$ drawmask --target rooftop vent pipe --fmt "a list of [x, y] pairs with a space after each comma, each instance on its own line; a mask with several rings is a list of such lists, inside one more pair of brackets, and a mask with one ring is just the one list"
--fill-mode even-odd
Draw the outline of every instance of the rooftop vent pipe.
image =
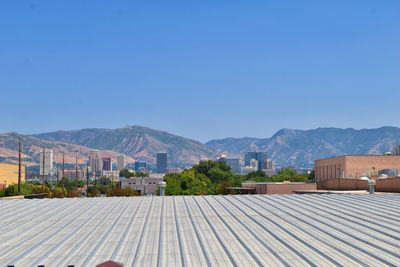
[[165, 196], [165, 192], [166, 182], [162, 181], [161, 180], [158, 184], [160, 191], [160, 196]]
[[362, 177], [359, 179], [368, 181], [368, 188], [369, 194], [374, 194], [375, 192], [376, 181], [367, 177]]

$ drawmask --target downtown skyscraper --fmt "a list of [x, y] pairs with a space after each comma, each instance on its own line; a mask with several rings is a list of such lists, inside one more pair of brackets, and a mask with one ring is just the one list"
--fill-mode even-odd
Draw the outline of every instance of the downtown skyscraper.
[[167, 172], [168, 162], [168, 157], [167, 153], [163, 152], [159, 152], [161, 153], [157, 153], [157, 173], [165, 173]]

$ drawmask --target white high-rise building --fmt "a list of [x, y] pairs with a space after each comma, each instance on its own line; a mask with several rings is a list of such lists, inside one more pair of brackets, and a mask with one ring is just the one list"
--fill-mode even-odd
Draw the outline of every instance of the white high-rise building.
[[254, 168], [256, 172], [257, 171], [259, 170], [259, 163], [256, 159], [252, 159], [251, 161], [250, 159], [250, 164], [249, 166]]
[[400, 155], [400, 145], [396, 147], [395, 147], [392, 152], [393, 155]]
[[49, 175], [54, 171], [53, 167], [53, 149], [49, 149], [45, 148], [40, 153], [40, 175], [48, 176]]
[[118, 172], [119, 172], [124, 169], [125, 169], [125, 155], [122, 154], [118, 156], [117, 161], [117, 168]]
[[89, 160], [89, 164], [92, 174], [96, 173], [96, 174], [100, 173], [100, 176], [103, 169], [103, 163], [101, 157], [100, 151], [98, 150], [92, 150], [91, 152], [90, 150]]
[[272, 160], [268, 158], [269, 159], [266, 159], [264, 163], [264, 167], [263, 169], [264, 173], [268, 176], [271, 176], [275, 175], [275, 165], [273, 161]]

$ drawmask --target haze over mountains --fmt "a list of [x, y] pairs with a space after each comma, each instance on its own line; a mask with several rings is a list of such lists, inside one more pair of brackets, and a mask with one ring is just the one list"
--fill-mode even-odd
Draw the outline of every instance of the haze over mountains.
[[123, 128], [113, 129], [86, 129], [70, 131], [61, 131], [32, 135], [22, 135], [15, 133], [6, 133], [0, 134], [0, 160], [15, 162], [17, 155], [17, 138], [22, 136], [23, 142], [24, 162], [31, 166], [39, 162], [39, 153], [43, 147], [54, 149], [55, 161], [60, 163], [62, 151], [66, 156], [66, 162], [74, 163], [76, 155], [82, 164], [87, 159], [90, 149], [99, 149], [104, 151], [104, 155], [108, 155], [114, 158], [121, 153], [127, 155], [128, 162], [132, 162], [136, 159], [145, 160], [154, 164], [156, 153], [162, 151], [168, 152], [171, 166], [182, 166], [193, 164], [201, 160], [215, 158], [222, 153], [232, 156], [242, 157], [246, 151], [266, 151], [278, 166], [294, 166], [300, 168], [311, 168], [315, 159], [345, 154], [380, 154], [392, 150], [395, 145], [400, 144], [400, 128], [392, 127], [384, 127], [376, 129], [367, 129], [357, 130], [353, 129], [321, 128], [310, 130], [302, 130], [282, 129], [270, 138], [229, 138], [209, 141], [205, 144], [169, 133], [140, 126], [128, 126]]
[[351, 128], [347, 129], [331, 128], [321, 128], [310, 130], [302, 130], [282, 129], [270, 138], [229, 138], [209, 141], [207, 145], [215, 150], [219, 153], [224, 152], [233, 155], [241, 155], [247, 151], [266, 151], [273, 160], [280, 166], [294, 166], [300, 168], [311, 168], [315, 159], [340, 155], [351, 154], [380, 154], [391, 151], [396, 145], [400, 144], [400, 128], [392, 127], [383, 127], [375, 129], [366, 129], [356, 130]]
[[21, 135], [14, 133], [10, 133], [0, 134], [0, 158], [11, 158], [15, 162], [17, 154], [17, 137], [23, 137], [23, 150], [26, 155], [26, 162], [30, 163], [39, 162], [39, 154], [42, 148], [53, 148], [56, 156], [56, 162], [61, 162], [61, 153], [64, 152], [66, 156], [66, 162], [74, 163], [77, 155], [81, 161], [86, 160], [91, 149], [100, 149], [104, 155], [108, 155], [116, 160], [117, 155], [122, 153], [128, 156], [128, 162], [134, 162], [133, 158], [143, 160], [154, 163], [157, 152], [164, 151], [168, 152], [170, 162], [172, 166], [183, 166], [193, 164], [199, 161], [211, 158], [215, 155], [215, 151], [199, 142], [178, 136], [165, 132], [139, 126], [127, 126], [127, 127], [115, 129], [86, 129], [71, 131], [59, 131], [34, 135]]

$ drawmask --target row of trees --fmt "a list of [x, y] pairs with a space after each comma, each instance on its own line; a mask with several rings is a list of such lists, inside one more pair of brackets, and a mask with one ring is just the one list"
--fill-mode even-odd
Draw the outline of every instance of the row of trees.
[[300, 174], [292, 169], [284, 169], [280, 171], [275, 175], [270, 177], [265, 175], [265, 173], [261, 171], [254, 172], [247, 175], [238, 175], [233, 173], [230, 167], [223, 162], [208, 160], [210, 161], [203, 161], [189, 169], [185, 170], [179, 174], [167, 174], [164, 179], [167, 185], [166, 190], [166, 195], [195, 195], [218, 194], [224, 194], [228, 192], [226, 188], [241, 186], [242, 182], [246, 181], [265, 182], [281, 182], [285, 181], [296, 182], [301, 182], [312, 181], [313, 173], [309, 174]]
[[149, 175], [148, 173], [140, 172], [136, 172], [132, 170], [126, 169], [124, 169], [120, 171], [119, 174], [120, 177], [130, 178], [133, 177], [148, 177]]
[[[130, 188], [120, 188], [119, 184], [118, 182], [114, 182], [107, 178], [101, 178], [95, 181], [91, 181], [87, 190], [85, 190], [86, 181], [78, 181], [78, 183], [73, 180], [63, 179], [57, 183], [47, 183], [41, 184], [37, 182], [29, 183], [21, 183], [21, 195], [44, 195], [51, 198], [75, 197], [79, 197], [86, 193], [87, 197], [98, 197], [102, 195], [111, 196], [137, 196], [138, 194], [136, 191]], [[18, 185], [13, 184], [0, 191], [0, 197], [9, 196], [18, 196]]]
[[[227, 188], [241, 186], [242, 182], [246, 181], [265, 182], [281, 182], [285, 181], [296, 182], [300, 182], [313, 181], [313, 172], [310, 174], [300, 174], [292, 169], [283, 169], [273, 176], [266, 176], [264, 172], [259, 171], [251, 173], [247, 175], [238, 175], [233, 173], [230, 167], [223, 162], [210, 160], [208, 161], [203, 161], [189, 169], [185, 170], [181, 173], [177, 174], [167, 174], [164, 179], [167, 185], [166, 190], [166, 195], [196, 195], [219, 194], [225, 194], [228, 192]], [[82, 190], [77, 190], [77, 188], [82, 188], [87, 184], [83, 181], [78, 181], [78, 184], [73, 180], [62, 179], [58, 184], [45, 183], [44, 185], [36, 183], [23, 183], [21, 187], [21, 192], [23, 195], [42, 194], [47, 194], [48, 197], [58, 198], [63, 197], [80, 197]], [[107, 178], [101, 178], [95, 181], [91, 181], [86, 192], [88, 197], [97, 197], [102, 195], [111, 196], [138, 196], [137, 192], [130, 188], [121, 188], [117, 182], [113, 182]], [[13, 196], [18, 195], [18, 190], [17, 185], [11, 185], [4, 190], [0, 190], [0, 197], [5, 196]], [[122, 170], [119, 175], [127, 178], [134, 177], [146, 177], [148, 174]]]

